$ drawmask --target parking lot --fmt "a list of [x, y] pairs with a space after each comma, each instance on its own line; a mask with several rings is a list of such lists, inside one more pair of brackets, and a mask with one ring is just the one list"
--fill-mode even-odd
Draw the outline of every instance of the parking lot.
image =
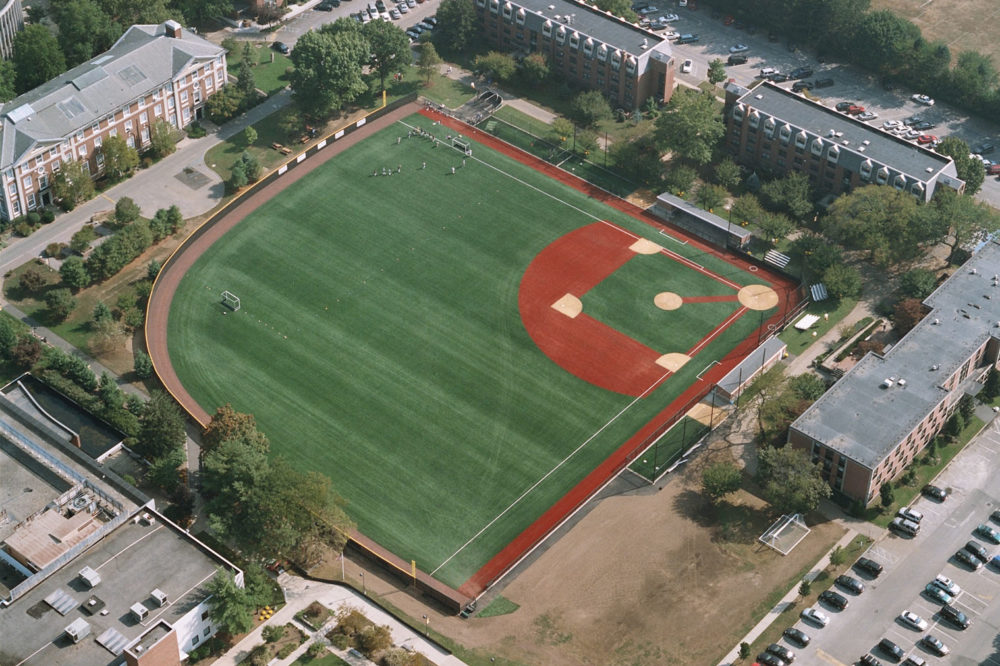
[[[981, 522], [1000, 530], [1000, 524], [990, 521], [990, 513], [1000, 507], [1000, 478], [995, 474], [1000, 464], [1000, 422], [995, 421], [955, 459], [936, 481], [937, 485], [951, 489], [949, 498], [941, 503], [922, 497], [911, 506], [924, 514], [919, 535], [911, 539], [893, 534], [877, 542], [865, 555], [883, 565], [885, 571], [876, 579], [856, 569], [850, 574], [864, 583], [867, 589], [859, 596], [840, 589], [836, 590], [849, 599], [849, 606], [841, 611], [820, 601], [818, 608], [831, 619], [825, 628], [801, 619], [794, 625], [813, 639], [804, 649], [783, 639], [781, 643], [796, 651], [796, 663], [854, 664], [866, 653], [871, 653], [883, 663], [894, 663], [890, 656], [875, 646], [885, 637], [902, 648], [907, 655], [915, 655], [930, 664], [980, 664], [986, 666], [1000, 666], [1000, 645], [995, 643], [1000, 625], [1000, 569], [988, 564], [975, 572], [953, 557], [969, 540], [983, 545], [992, 557], [1000, 552], [1000, 547], [972, 533]], [[966, 614], [972, 623], [965, 631], [942, 619], [938, 610], [942, 607], [924, 592], [925, 585], [941, 574], [953, 580], [962, 589], [951, 605]], [[950, 649], [950, 655], [940, 658], [918, 642], [928, 634], [936, 636]], [[928, 628], [922, 632], [909, 627], [898, 616], [908, 609], [928, 622]]]
[[[649, 0], [659, 11], [648, 14], [651, 20], [666, 13], [676, 13], [680, 19], [658, 33], [673, 31], [698, 35], [700, 41], [690, 44], [674, 44], [673, 48], [679, 72], [682, 61], [690, 59], [693, 65], [692, 72], [677, 75], [684, 82], [694, 86], [707, 78], [708, 63], [717, 58], [727, 61], [732, 45], [743, 44], [749, 47], [747, 64], [726, 67], [729, 76], [741, 85], [750, 85], [763, 67], [773, 67], [785, 73], [804, 66], [814, 69], [814, 78], [833, 78], [834, 86], [813, 91], [811, 95], [831, 107], [841, 101], [856, 102], [879, 115], [869, 124], [880, 128], [885, 120], [900, 120], [917, 114], [937, 125], [930, 133], [940, 138], [953, 135], [963, 139], [971, 146], [987, 141], [1000, 146], [1000, 127], [939, 102], [930, 107], [921, 105], [911, 100], [912, 95], [923, 91], [904, 88], [886, 90], [875, 76], [848, 66], [835, 63], [820, 63], [813, 54], [783, 40], [770, 41], [766, 30], [724, 24], [725, 17], [720, 14], [714, 18], [704, 1], [697, 10], [677, 7], [677, 0], [667, 3]], [[988, 177], [977, 197], [1000, 209], [1000, 177]], [[790, 88], [793, 80], [779, 85]]]

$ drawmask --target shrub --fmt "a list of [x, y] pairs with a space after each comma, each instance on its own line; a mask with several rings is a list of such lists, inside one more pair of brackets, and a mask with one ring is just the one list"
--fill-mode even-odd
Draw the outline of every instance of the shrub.
[[349, 637], [343, 634], [331, 632], [328, 636], [328, 638], [333, 646], [339, 649], [347, 649], [350, 645], [350, 641]]
[[201, 138], [207, 135], [207, 131], [197, 122], [192, 122], [186, 129], [187, 135], [191, 138], [195, 139], [197, 138]]
[[811, 583], [807, 580], [803, 580], [799, 588], [799, 594], [802, 596], [808, 596], [811, 592]]
[[284, 636], [286, 630], [286, 626], [266, 626], [262, 632], [262, 637], [266, 643], [271, 643], [276, 642]]
[[364, 653], [369, 656], [375, 653], [389, 648], [392, 644], [392, 639], [389, 626], [368, 626], [361, 630], [358, 635], [358, 640], [359, 646]]
[[314, 659], [320, 656], [326, 651], [326, 647], [322, 643], [314, 642], [309, 647], [306, 652], [309, 658]]
[[58, 288], [48, 292], [45, 297], [45, 302], [48, 309], [54, 318], [61, 321], [66, 319], [75, 307], [76, 300], [69, 288]]
[[281, 648], [277, 651], [276, 656], [280, 659], [286, 658], [292, 654], [298, 646], [293, 643], [288, 643]]
[[25, 222], [21, 222], [13, 227], [15, 233], [22, 237], [26, 237], [30, 235], [34, 230], [34, 229], [29, 223]]
[[740, 643], [739, 650], [739, 655], [741, 659], [745, 659], [749, 657], [751, 652], [750, 644], [744, 641]]
[[45, 252], [48, 257], [56, 258], [61, 254], [62, 250], [65, 246], [62, 243], [54, 242], [49, 244], [46, 248]]
[[35, 211], [32, 211], [27, 214], [26, 218], [27, 222], [33, 226], [37, 226], [41, 224], [41, 216], [39, 212]]
[[50, 208], [46, 208], [41, 211], [41, 223], [45, 224], [53, 222], [55, 218], [55, 212]]

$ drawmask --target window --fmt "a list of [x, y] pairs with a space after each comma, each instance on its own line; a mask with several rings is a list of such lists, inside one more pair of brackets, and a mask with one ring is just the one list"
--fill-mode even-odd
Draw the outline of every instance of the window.
[[83, 140], [84, 136], [84, 130], [80, 130], [75, 133], [75, 138], [78, 140]]
[[153, 92], [153, 99], [155, 100], [159, 100], [161, 96], [161, 89], [158, 89]]
[[205, 628], [203, 632], [203, 636], [208, 637], [211, 633], [211, 626], [209, 626]]
[[105, 160], [102, 152], [98, 152], [96, 155], [96, 161], [97, 165], [99, 168], [103, 166]]
[[141, 131], [141, 138], [143, 144], [148, 143], [150, 138], [150, 132], [148, 126], [144, 126]]
[[182, 113], [183, 121], [186, 125], [190, 119], [191, 115], [191, 111], [189, 107], [184, 107]]
[[95, 149], [101, 147], [102, 143], [102, 136], [98, 136], [94, 138], [94, 145]]
[[209, 615], [208, 611], [204, 611], [201, 616], [201, 620], [204, 621], [206, 621], [207, 620]]
[[109, 136], [117, 136], [117, 128], [111, 128], [109, 131]]
[[126, 133], [128, 133], [132, 131], [133, 125], [132, 120], [127, 120], [125, 123], [125, 129]]
[[172, 96], [167, 98], [167, 108], [172, 110], [175, 106], [174, 98]]
[[127, 139], [126, 140], [127, 145], [131, 148], [135, 148], [135, 140], [133, 135], [128, 135]]
[[84, 145], [80, 145], [77, 150], [79, 155], [84, 158], [87, 156], [87, 147]]
[[16, 195], [17, 193], [17, 187], [16, 182], [11, 182], [8, 187], [8, 191], [10, 195]]
[[187, 90], [183, 90], [180, 95], [180, 99], [182, 103], [187, 101], [189, 96]]
[[34, 193], [32, 193], [27, 196], [27, 205], [29, 210], [36, 208], [36, 199]]
[[192, 639], [192, 646], [193, 646], [197, 645], [200, 641], [200, 637], [198, 635], [194, 635]]
[[129, 115], [128, 114], [130, 110], [130, 104], [125, 104], [127, 105], [123, 105], [122, 109], [123, 117], [127, 115]]
[[159, 118], [162, 114], [162, 105], [158, 104], [154, 106], [154, 117]]
[[100, 121], [96, 121], [92, 126], [91, 128], [94, 133], [95, 131], [95, 133], [100, 131]]
[[221, 71], [216, 73], [216, 83], [219, 87], [223, 85], [223, 75]]
[[56, 157], [58, 153], [58, 148], [54, 147], [49, 150], [48, 156], [50, 159]]
[[48, 187], [48, 178], [47, 174], [39, 174], [39, 189], [44, 189]]
[[148, 123], [148, 112], [143, 111], [140, 115], [140, 124], [144, 124]]
[[13, 212], [15, 216], [19, 214], [20, 214], [21, 210], [20, 204], [18, 200], [14, 199], [12, 202], [12, 212]]
[[33, 180], [30, 174], [24, 177], [22, 181], [23, 185], [26, 190], [32, 187]]

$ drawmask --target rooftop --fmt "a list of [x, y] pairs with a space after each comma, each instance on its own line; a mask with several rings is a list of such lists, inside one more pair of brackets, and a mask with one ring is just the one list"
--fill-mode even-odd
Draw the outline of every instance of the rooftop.
[[[121, 650], [162, 621], [173, 624], [205, 599], [204, 586], [227, 562], [157, 514], [149, 512], [151, 520], [131, 520], [124, 523], [7, 608], [0, 608], [0, 636], [18, 636], [18, 641], [4, 641], [3, 656], [12, 663], [29, 665], [108, 666], [121, 660], [100, 642]], [[75, 644], [65, 636], [64, 629], [79, 618], [90, 624], [91, 635]], [[90, 567], [100, 576], [101, 582], [91, 589], [78, 574], [85, 567]], [[140, 622], [129, 609], [139, 603], [148, 610], [148, 615]], [[162, 607], [151, 594], [155, 588], [164, 592], [167, 600]], [[154, 631], [147, 639], [155, 642], [161, 636]], [[59, 610], [46, 600], [54, 601]]]
[[832, 131], [835, 137], [832, 141], [843, 151], [855, 153], [860, 159], [869, 158], [876, 162], [886, 165], [921, 181], [927, 181], [950, 164], [952, 159], [879, 129], [770, 82], [765, 81], [741, 95], [738, 101], [761, 112], [818, 136], [828, 137]]
[[670, 52], [669, 43], [660, 36], [589, 5], [568, 0], [513, 0], [517, 4], [538, 15], [566, 25], [568, 30], [575, 30], [600, 42], [638, 56], [656, 48]]
[[665, 191], [656, 197], [660, 204], [679, 211], [696, 218], [709, 225], [744, 240], [752, 236], [752, 232], [738, 224], [734, 227], [730, 221], [715, 214], [701, 208], [692, 202]]
[[[950, 393], [940, 385], [954, 374], [989, 337], [1000, 338], [1000, 281], [993, 280], [1000, 272], [1000, 243], [988, 242], [961, 268], [923, 302], [933, 310], [919, 324], [883, 356], [870, 353], [793, 423], [793, 428], [870, 468], [876, 466]], [[892, 387], [886, 387], [887, 379], [892, 379]]]

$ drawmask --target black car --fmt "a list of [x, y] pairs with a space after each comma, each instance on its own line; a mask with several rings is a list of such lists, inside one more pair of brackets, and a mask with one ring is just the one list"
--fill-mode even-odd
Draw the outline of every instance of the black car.
[[948, 492], [946, 490], [934, 485], [929, 484], [924, 486], [921, 492], [926, 496], [941, 502], [945, 501], [948, 496]]
[[683, 34], [674, 42], [677, 44], [686, 44], [698, 42], [701, 38], [697, 35], [693, 34]]
[[325, 0], [322, 2], [314, 8], [321, 11], [332, 11], [335, 7], [339, 7], [341, 3], [341, 0]]
[[797, 81], [792, 85], [791, 90], [794, 92], [801, 92], [812, 88], [814, 84], [810, 81]]
[[727, 64], [731, 66], [736, 65], [744, 64], [748, 62], [748, 56], [740, 54], [741, 55], [731, 55], [728, 57]]
[[905, 655], [904, 650], [894, 642], [886, 638], [884, 638], [879, 642], [878, 647], [882, 652], [886, 654], [895, 662], [899, 662]]
[[784, 630], [783, 634], [786, 639], [802, 647], [807, 647], [811, 639], [806, 633], [801, 630], [794, 627], [791, 627]]
[[974, 147], [971, 151], [975, 154], [984, 155], [993, 153], [995, 150], [994, 144], [988, 142], [984, 142]]
[[864, 590], [864, 584], [859, 580], [850, 576], [844, 575], [840, 575], [835, 580], [836, 585], [851, 592], [856, 595], [861, 594]]
[[856, 562], [854, 566], [859, 570], [864, 571], [876, 579], [883, 571], [883, 566], [875, 561], [865, 557], [861, 557]]
[[766, 666], [786, 666], [786, 662], [777, 656], [769, 652], [765, 652], [758, 655], [756, 660], [758, 664], [762, 664]]
[[858, 662], [863, 666], [881, 666], [881, 662], [876, 658], [869, 654], [864, 654]]
[[800, 67], [795, 69], [791, 72], [789, 76], [793, 79], [802, 79], [813, 76], [814, 72], [812, 68], [806, 67]]
[[983, 566], [983, 562], [975, 555], [964, 549], [956, 552], [954, 557], [974, 570], [977, 570]]
[[277, 41], [272, 43], [271, 48], [281, 53], [286, 55], [290, 53], [290, 47], [283, 42]]
[[989, 561], [990, 557], [989, 553], [982, 545], [975, 541], [968, 541], [964, 548], [975, 556], [984, 563]]
[[936, 123], [929, 121], [923, 120], [912, 125], [913, 129], [920, 131], [932, 129], [938, 126]]
[[952, 606], [947, 604], [941, 607], [940, 613], [941, 617], [955, 625], [961, 629], [966, 629], [970, 625], [970, 621], [966, 614]]
[[991, 513], [991, 519], [992, 521], [1000, 523], [1000, 510], [996, 510]]
[[795, 653], [788, 648], [776, 643], [774, 643], [769, 645], [766, 649], [767, 652], [775, 655], [788, 664], [794, 662], [795, 658]]
[[834, 79], [830, 78], [824, 78], [815, 80], [815, 88], [821, 88], [833, 86], [835, 83]]
[[835, 109], [839, 112], [846, 112], [851, 106], [855, 106], [853, 102], [843, 101], [839, 102], [835, 105]]
[[770, 81], [777, 83], [785, 82], [789, 80], [789, 75], [779, 72], [774, 74], [769, 77]]
[[841, 610], [845, 609], [849, 605], [849, 601], [847, 598], [840, 594], [831, 590], [825, 590], [819, 594], [819, 600]]

